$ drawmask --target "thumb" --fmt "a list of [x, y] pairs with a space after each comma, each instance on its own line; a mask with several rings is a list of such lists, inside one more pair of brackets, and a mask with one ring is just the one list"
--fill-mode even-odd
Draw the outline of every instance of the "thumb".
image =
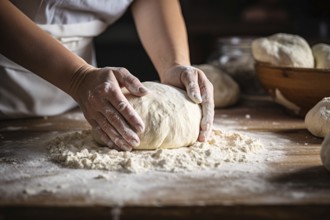
[[128, 91], [132, 94], [136, 96], [143, 96], [147, 94], [149, 92], [147, 88], [140, 82], [138, 78], [132, 75], [127, 69], [123, 68], [117, 68], [117, 69], [114, 73], [121, 87], [126, 87]]

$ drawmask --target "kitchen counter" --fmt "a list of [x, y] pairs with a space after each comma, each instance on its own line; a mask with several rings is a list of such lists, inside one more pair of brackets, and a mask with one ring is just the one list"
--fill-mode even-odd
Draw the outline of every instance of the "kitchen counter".
[[250, 135], [261, 140], [265, 147], [265, 151], [258, 162], [238, 164], [228, 162], [215, 170], [178, 173], [155, 172], [149, 173], [124, 173], [95, 170], [72, 169], [63, 167], [50, 160], [46, 143], [56, 136], [89, 128], [80, 111], [76, 109], [65, 114], [55, 117], [0, 121], [0, 219], [81, 219], [201, 219], [217, 219], [221, 217], [228, 219], [330, 219], [330, 175], [322, 166], [319, 155], [320, 147], [322, 140], [313, 136], [306, 130], [303, 119], [290, 115], [280, 106], [274, 103], [267, 97], [245, 97], [238, 105], [230, 108], [216, 110], [215, 127], [232, 130]]

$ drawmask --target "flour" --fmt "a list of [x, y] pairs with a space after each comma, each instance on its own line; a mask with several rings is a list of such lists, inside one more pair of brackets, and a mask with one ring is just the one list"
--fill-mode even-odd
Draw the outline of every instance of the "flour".
[[254, 160], [253, 155], [257, 154], [263, 151], [263, 146], [258, 139], [239, 133], [231, 131], [214, 130], [210, 139], [204, 143], [198, 142], [187, 148], [169, 149], [163, 149], [144, 151], [140, 151], [136, 150], [131, 152], [114, 150], [106, 147], [101, 147], [93, 140], [90, 130], [77, 132], [56, 138], [49, 142], [49, 149], [51, 159], [67, 167], [105, 170], [137, 173], [151, 171], [180, 172], [218, 169], [223, 163], [246, 163]]

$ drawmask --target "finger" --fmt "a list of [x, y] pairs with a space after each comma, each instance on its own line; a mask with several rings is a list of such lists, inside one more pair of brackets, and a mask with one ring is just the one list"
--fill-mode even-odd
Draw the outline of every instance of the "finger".
[[[117, 146], [110, 140], [109, 141], [107, 146], [111, 149], [114, 149], [118, 151], [123, 151], [123, 149], [122, 149]], [[131, 148], [126, 150], [124, 151], [130, 151], [133, 149]]]
[[98, 113], [95, 118], [95, 120], [97, 123], [97, 127], [99, 127], [101, 128], [95, 131], [99, 131], [100, 136], [101, 140], [104, 140], [106, 144], [110, 147], [113, 147], [112, 143], [106, 138], [108, 138], [119, 148], [122, 150], [132, 150], [133, 146], [132, 146], [125, 140], [123, 138], [116, 130], [108, 121], [102, 114]]
[[202, 117], [200, 131], [198, 139], [199, 141], [204, 142], [209, 138], [212, 130], [213, 122], [213, 116], [211, 115], [215, 114], [211, 112], [213, 112], [206, 104], [202, 104], [202, 109], [203, 115]]
[[213, 89], [213, 85], [211, 84], [203, 73], [199, 73], [199, 83], [201, 91], [202, 97], [202, 116], [200, 132], [198, 140], [203, 142], [207, 140], [211, 133], [213, 124], [214, 116], [214, 106]]
[[191, 100], [195, 102], [196, 103], [201, 103], [202, 101], [202, 99], [198, 82], [198, 73], [195, 68], [189, 67], [185, 67], [187, 68], [184, 68], [180, 75], [182, 83], [183, 83], [186, 89], [187, 93]]
[[[122, 137], [127, 142], [133, 147], [135, 147], [139, 146], [140, 142], [140, 140], [138, 136], [130, 127], [119, 112], [115, 109], [112, 107], [107, 107], [105, 108], [104, 109], [104, 115], [107, 120], [108, 123], [111, 123], [111, 125]], [[107, 133], [106, 129], [105, 132]]]
[[148, 93], [148, 89], [139, 81], [139, 79], [132, 75], [127, 69], [123, 68], [117, 68], [115, 72], [114, 70], [114, 73], [120, 85], [128, 89], [129, 92], [134, 95], [138, 96], [142, 96], [147, 94]]
[[[112, 82], [106, 82], [100, 87], [94, 90], [92, 94], [91, 93], [89, 97], [89, 101], [95, 110], [96, 108], [98, 112], [93, 114], [101, 113], [107, 120], [103, 122], [103, 129], [108, 135], [107, 125], [113, 124], [112, 125], [124, 139], [134, 147], [138, 146], [140, 142], [138, 135], [131, 128], [127, 123], [124, 118], [132, 120], [131, 124], [133, 125], [135, 130], [140, 131], [144, 129], [144, 124], [142, 120], [136, 112], [130, 105], [120, 89], [118, 84], [116, 80]], [[131, 109], [126, 110], [126, 106]], [[119, 111], [114, 108], [124, 111]], [[132, 123], [137, 122], [134, 124]]]
[[120, 150], [120, 148], [114, 144], [108, 136], [101, 128], [98, 124], [97, 121], [92, 119], [93, 120], [89, 120], [89, 122], [92, 127], [92, 133], [93, 137], [99, 140], [100, 140], [99, 144], [103, 144], [107, 146], [112, 149]]
[[[111, 107], [105, 108], [105, 115], [108, 120], [113, 124], [120, 134], [125, 135], [127, 131], [130, 136], [132, 136], [135, 141], [139, 142], [139, 139], [133, 130], [129, 129], [129, 127], [126, 122], [128, 122], [131, 127], [137, 132], [143, 132], [145, 127], [142, 119], [128, 101], [122, 92], [118, 85], [112, 84], [114, 85], [109, 85], [106, 92], [106, 99], [116, 110], [115, 112]], [[125, 139], [129, 142], [130, 140]]]
[[107, 135], [97, 124], [96, 120], [95, 123], [96, 124], [92, 129], [94, 134], [92, 135], [96, 138], [100, 140], [102, 144], [104, 144], [111, 149], [122, 150], [117, 146], [115, 145]]

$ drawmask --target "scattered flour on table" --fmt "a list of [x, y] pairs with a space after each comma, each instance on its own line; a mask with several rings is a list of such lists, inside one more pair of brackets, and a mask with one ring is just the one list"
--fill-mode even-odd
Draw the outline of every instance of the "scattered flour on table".
[[92, 169], [97, 169], [113, 171], [141, 173], [139, 172], [155, 171], [176, 172], [195, 171], [199, 170], [216, 169], [225, 163], [237, 163], [258, 162], [258, 157], [254, 157], [265, 149], [259, 139], [241, 133], [230, 131], [223, 131], [218, 129], [213, 130], [211, 138], [206, 143], [197, 142], [189, 147], [174, 149], [162, 149], [145, 151], [145, 150], [127, 152], [110, 149], [106, 147], [102, 147], [93, 140], [90, 129], [57, 137], [49, 142], [49, 150], [51, 159], [66, 167]]

